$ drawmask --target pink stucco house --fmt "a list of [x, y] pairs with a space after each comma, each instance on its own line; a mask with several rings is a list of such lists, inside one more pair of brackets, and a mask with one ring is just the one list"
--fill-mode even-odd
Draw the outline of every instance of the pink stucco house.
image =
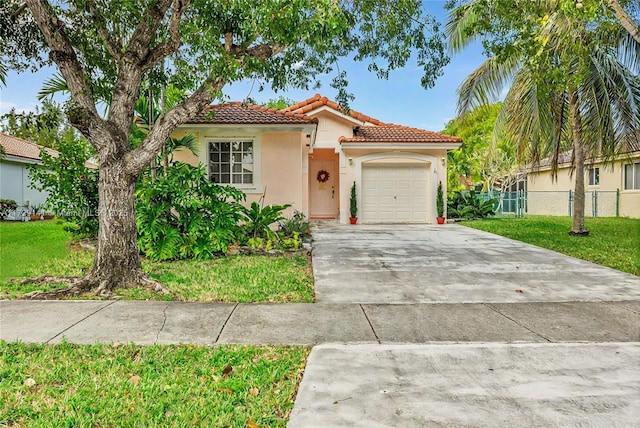
[[292, 204], [292, 208], [304, 212], [310, 219], [336, 219], [343, 223], [348, 223], [350, 190], [354, 180], [357, 188], [359, 221], [365, 223], [434, 223], [436, 218], [435, 195], [439, 180], [446, 186], [446, 153], [461, 146], [460, 138], [394, 124], [388, 124], [353, 110], [346, 112], [335, 103], [320, 94], [282, 110], [238, 103], [214, 105], [177, 130], [176, 136], [193, 133], [201, 146], [197, 157], [188, 152], [176, 152], [175, 159], [195, 164], [206, 164], [211, 181], [240, 187], [247, 195], [248, 203], [264, 197], [264, 204]]

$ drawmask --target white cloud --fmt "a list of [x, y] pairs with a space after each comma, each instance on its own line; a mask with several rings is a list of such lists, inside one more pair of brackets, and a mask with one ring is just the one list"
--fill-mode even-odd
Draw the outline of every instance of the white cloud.
[[30, 103], [26, 106], [19, 106], [15, 104], [10, 102], [0, 101], [0, 116], [10, 112], [14, 108], [17, 113], [26, 113], [35, 111], [36, 103]]
[[297, 69], [302, 68], [304, 64], [304, 60], [302, 60], [297, 62], [292, 65], [292, 68]]

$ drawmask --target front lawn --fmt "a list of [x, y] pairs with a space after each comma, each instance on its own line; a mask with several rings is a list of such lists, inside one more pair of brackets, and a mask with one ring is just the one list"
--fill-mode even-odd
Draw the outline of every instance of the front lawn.
[[286, 426], [309, 350], [303, 347], [274, 347], [228, 346], [204, 347], [189, 345], [153, 346], [74, 345], [66, 343], [59, 345], [30, 345], [0, 342], [0, 419], [0, 426], [61, 427], [208, 426], [229, 427]]
[[[254, 302], [313, 302], [313, 279], [309, 260], [306, 256], [276, 257], [257, 255], [238, 255], [204, 261], [190, 260], [171, 262], [143, 262], [144, 269], [171, 291], [172, 296], [164, 296], [142, 289], [117, 290], [116, 295], [129, 300], [167, 299], [187, 301]], [[92, 262], [93, 252], [67, 246], [70, 238], [54, 220], [22, 223], [12, 222], [0, 222], [0, 298], [18, 298], [24, 294], [35, 290], [55, 288], [61, 286], [22, 285], [6, 282], [7, 278], [47, 275], [70, 276], [79, 276], [87, 272]]]
[[482, 220], [462, 222], [463, 225], [493, 233], [535, 245], [636, 275], [640, 275], [640, 219], [620, 218], [587, 218], [585, 222], [590, 235], [586, 237], [576, 237], [567, 235], [573, 221], [569, 217], [529, 216], [522, 218], [491, 218]]

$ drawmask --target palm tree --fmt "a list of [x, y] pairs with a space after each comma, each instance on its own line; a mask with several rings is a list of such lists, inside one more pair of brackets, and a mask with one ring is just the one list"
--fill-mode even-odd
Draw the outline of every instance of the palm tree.
[[[529, 160], [534, 167], [542, 157], [550, 156], [553, 176], [557, 177], [558, 157], [563, 151], [571, 150], [575, 177], [575, 194], [571, 234], [589, 234], [584, 225], [584, 157], [602, 157], [607, 161], [630, 148], [640, 127], [640, 84], [637, 74], [640, 64], [640, 44], [620, 26], [604, 32], [587, 25], [587, 21], [558, 7], [558, 0], [537, 0], [533, 9], [541, 15], [523, 18], [536, 24], [519, 33], [518, 27], [509, 22], [500, 23], [501, 15], [495, 11], [493, 17], [499, 25], [510, 30], [511, 47], [491, 56], [462, 83], [458, 90], [458, 111], [462, 115], [479, 105], [485, 105], [498, 98], [504, 88], [509, 88], [494, 127], [493, 141], [504, 139], [515, 144], [519, 161]], [[486, 11], [476, 10], [476, 0], [471, 1], [451, 11], [446, 29], [453, 52], [461, 50], [476, 38], [483, 35], [477, 22]]]

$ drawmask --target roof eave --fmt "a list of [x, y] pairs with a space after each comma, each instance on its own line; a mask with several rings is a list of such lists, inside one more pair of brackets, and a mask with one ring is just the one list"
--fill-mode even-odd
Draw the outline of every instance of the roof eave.
[[362, 125], [367, 122], [362, 121], [355, 118], [349, 115], [345, 114], [340, 111], [326, 105], [321, 106], [315, 109], [305, 113], [305, 115], [310, 116], [326, 111], [334, 115], [352, 123], [356, 125]]
[[279, 130], [283, 132], [294, 131], [305, 131], [314, 129], [317, 127], [317, 123], [313, 122], [305, 123], [292, 123], [270, 124], [248, 123], [243, 123], [239, 122], [237, 123], [227, 123], [223, 124], [207, 123], [185, 123], [179, 126], [178, 129], [183, 128], [207, 128], [236, 129], [244, 127], [252, 129]]
[[404, 148], [436, 149], [455, 150], [461, 146], [462, 142], [426, 142], [422, 143], [412, 142], [357, 142], [342, 142], [341, 145], [343, 149], [374, 149], [387, 148], [394, 149]]
[[7, 154], [0, 160], [6, 161], [10, 161], [19, 163], [34, 164], [40, 164], [42, 160], [29, 157], [18, 156], [18, 155]]

